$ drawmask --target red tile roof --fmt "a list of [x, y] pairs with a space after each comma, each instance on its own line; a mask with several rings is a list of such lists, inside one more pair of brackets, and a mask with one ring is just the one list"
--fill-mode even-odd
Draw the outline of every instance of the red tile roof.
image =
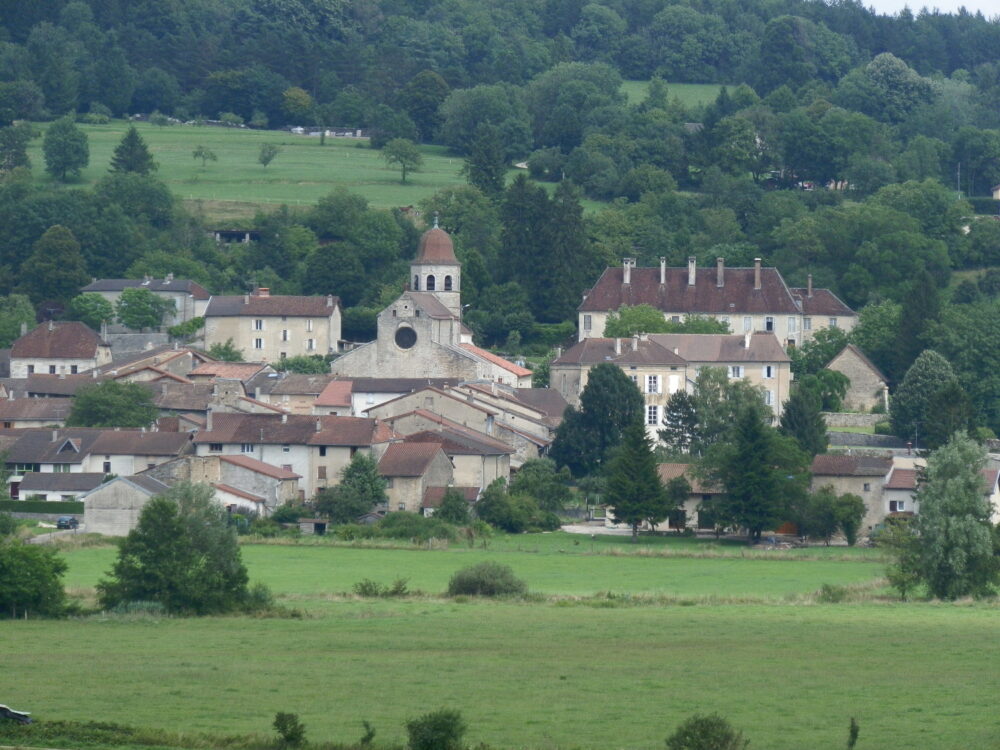
[[329, 317], [340, 303], [338, 298], [334, 296], [319, 297], [270, 295], [266, 296], [255, 294], [239, 296], [212, 296], [205, 313], [206, 317], [254, 316], [267, 317], [282, 316], [297, 317]]
[[427, 264], [458, 264], [453, 247], [453, 243], [448, 233], [437, 227], [433, 227], [424, 233], [421, 238], [417, 256], [413, 263], [418, 265]]
[[894, 468], [891, 473], [888, 480], [884, 486], [884, 489], [901, 490], [915, 490], [917, 486], [917, 480], [919, 472], [917, 469], [912, 469]]
[[481, 358], [510, 372], [518, 377], [530, 376], [532, 371], [511, 362], [499, 356], [469, 343], [460, 345], [463, 349]]
[[0, 421], [33, 420], [47, 420], [62, 421], [66, 419], [72, 407], [72, 399], [66, 398], [21, 398], [14, 400], [0, 401]]
[[11, 359], [30, 358], [55, 359], [91, 359], [96, 357], [98, 347], [107, 345], [98, 334], [81, 322], [73, 321], [64, 321], [56, 322], [50, 321], [41, 324], [15, 341], [11, 348]]
[[243, 363], [218, 361], [201, 364], [189, 373], [189, 377], [193, 378], [200, 377], [207, 377], [239, 380], [243, 381], [248, 380], [269, 366], [265, 363]]
[[440, 445], [435, 443], [391, 443], [377, 465], [380, 475], [385, 476], [411, 477], [422, 476], [427, 470], [434, 459], [440, 454], [447, 462], [447, 458], [443, 453]]
[[219, 490], [248, 500], [257, 503], [264, 503], [265, 499], [259, 496], [226, 484], [212, 482], [211, 486]]
[[324, 407], [350, 407], [352, 399], [351, 398], [353, 382], [349, 381], [330, 381], [319, 395], [314, 403], [315, 406]]
[[810, 470], [813, 475], [830, 476], [886, 476], [892, 468], [892, 459], [867, 456], [855, 456], [840, 454], [822, 454], [815, 456]]
[[302, 476], [294, 472], [247, 456], [239, 455], [225, 455], [219, 457], [220, 461], [246, 469], [263, 475], [282, 480], [289, 479], [298, 479]]
[[474, 503], [478, 498], [481, 491], [481, 487], [463, 486], [453, 486], [448, 487], [432, 486], [426, 488], [423, 498], [422, 508], [439, 508], [445, 495], [449, 490], [457, 492], [469, 503]]

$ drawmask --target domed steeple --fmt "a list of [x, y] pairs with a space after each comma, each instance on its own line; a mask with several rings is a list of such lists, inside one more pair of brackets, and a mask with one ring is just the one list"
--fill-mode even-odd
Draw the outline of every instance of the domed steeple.
[[452, 240], [448, 233], [438, 227], [438, 220], [435, 214], [434, 226], [423, 234], [420, 241], [417, 257], [411, 263], [411, 291], [432, 293], [457, 317], [461, 317], [460, 286], [461, 266], [455, 255]]

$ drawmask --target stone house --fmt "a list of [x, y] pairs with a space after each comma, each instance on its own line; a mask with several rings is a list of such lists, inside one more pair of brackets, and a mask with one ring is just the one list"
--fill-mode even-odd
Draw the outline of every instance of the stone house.
[[79, 321], [48, 321], [25, 333], [12, 344], [11, 351], [10, 369], [12, 378], [25, 378], [36, 373], [45, 373], [57, 375], [73, 375], [110, 363], [112, 359], [110, 347], [97, 333]]
[[267, 288], [259, 288], [251, 294], [240, 296], [212, 296], [205, 312], [205, 345], [225, 344], [230, 338], [247, 360], [273, 362], [293, 356], [334, 354], [339, 351], [341, 335], [341, 312], [339, 299], [331, 295], [324, 297], [286, 296], [271, 296]]
[[727, 268], [723, 258], [717, 258], [716, 268], [698, 269], [695, 257], [689, 257], [687, 268], [667, 268], [665, 258], [661, 258], [659, 268], [638, 268], [632, 258], [624, 259], [622, 267], [607, 268], [578, 308], [578, 338], [603, 337], [608, 316], [622, 307], [648, 304], [663, 312], [665, 319], [679, 322], [690, 316], [710, 317], [728, 323], [731, 333], [772, 332], [785, 347], [800, 345], [811, 338], [813, 331], [828, 327], [838, 327], [848, 331], [856, 325], [857, 315], [828, 289], [813, 289], [810, 276], [807, 288], [790, 288], [776, 268], [762, 267], [760, 259], [756, 259], [753, 268]]
[[439, 418], [436, 427], [407, 434], [405, 440], [409, 442], [436, 443], [441, 446], [454, 468], [454, 482], [459, 485], [485, 487], [499, 477], [509, 481], [511, 469], [511, 456], [515, 451], [505, 443], [460, 425]]
[[379, 460], [378, 466], [379, 474], [387, 480], [388, 484], [386, 491], [389, 501], [388, 506], [391, 511], [421, 512], [425, 495], [429, 487], [446, 486], [453, 482], [453, 466], [438, 443], [398, 442], [390, 445]]
[[674, 530], [682, 530], [686, 528], [695, 528], [701, 530], [714, 530], [716, 525], [710, 509], [710, 503], [724, 493], [719, 487], [704, 484], [693, 473], [694, 466], [690, 464], [672, 463], [660, 463], [657, 468], [661, 481], [666, 485], [670, 480], [683, 476], [687, 481], [691, 489], [690, 493], [679, 510], [671, 514], [666, 523], [659, 527]]
[[[284, 372], [266, 372], [253, 377], [246, 383], [247, 393], [258, 401], [275, 406], [286, 412], [296, 414], [312, 414], [314, 405], [335, 376], [328, 374], [299, 374]], [[340, 414], [345, 417], [351, 414]]]
[[355, 415], [352, 406], [352, 392], [353, 380], [333, 380], [328, 383], [312, 404], [310, 413], [317, 415], [327, 415], [348, 416]]
[[366, 410], [366, 415], [386, 420], [405, 414], [411, 413], [418, 409], [437, 415], [456, 423], [486, 434], [492, 433], [498, 412], [476, 403], [474, 399], [456, 391], [426, 387]]
[[81, 293], [95, 293], [106, 299], [113, 305], [120, 299], [122, 292], [127, 289], [146, 289], [162, 299], [169, 301], [173, 307], [173, 312], [164, 318], [164, 326], [173, 326], [204, 315], [210, 298], [210, 293], [195, 281], [175, 279], [172, 273], [161, 279], [157, 279], [147, 276], [142, 279], [96, 279], [81, 289]]
[[578, 342], [550, 364], [550, 383], [572, 406], [578, 406], [580, 395], [587, 384], [590, 370], [598, 364], [611, 363], [621, 368], [633, 381], [643, 394], [645, 405], [645, 421], [650, 439], [657, 439], [667, 401], [678, 390], [692, 390], [700, 368], [707, 366], [724, 368], [731, 379], [744, 379], [762, 390], [764, 399], [778, 418], [789, 395], [791, 380], [790, 360], [773, 333], [758, 332], [739, 335], [701, 334], [652, 334], [623, 339], [590, 337]]
[[850, 384], [843, 400], [843, 408], [847, 411], [869, 411], [878, 406], [888, 411], [888, 381], [886, 377], [859, 348], [852, 344], [848, 344], [827, 364], [826, 368], [838, 372], [849, 378]]
[[134, 476], [120, 476], [102, 484], [80, 498], [84, 503], [84, 518], [83, 522], [88, 533], [95, 533], [111, 536], [125, 536], [137, 526], [140, 514], [151, 499], [169, 489], [168, 485], [148, 476], [136, 475]]
[[21, 398], [0, 401], [0, 423], [4, 429], [10, 429], [52, 427], [62, 427], [72, 407], [72, 398]]
[[861, 528], [869, 532], [884, 519], [885, 513], [883, 509], [884, 492], [893, 466], [893, 460], [887, 457], [865, 456], [838, 454], [820, 454], [815, 457], [810, 468], [812, 477], [810, 490], [814, 492], [824, 486], [831, 486], [838, 495], [848, 493], [859, 496], [864, 502], [866, 510]]
[[399, 438], [388, 425], [376, 419], [353, 417], [270, 414], [217, 413], [209, 411], [204, 431], [196, 433], [193, 440], [197, 456], [247, 456], [301, 476], [300, 488], [310, 499], [321, 489], [339, 483], [340, 473], [359, 450], [378, 460], [390, 442]]

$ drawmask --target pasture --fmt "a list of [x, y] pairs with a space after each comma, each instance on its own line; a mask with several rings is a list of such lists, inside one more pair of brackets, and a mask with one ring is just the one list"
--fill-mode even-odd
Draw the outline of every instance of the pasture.
[[[459, 708], [470, 725], [467, 742], [499, 748], [659, 748], [674, 726], [692, 713], [718, 711], [743, 730], [754, 747], [775, 750], [843, 747], [850, 716], [861, 722], [861, 748], [981, 748], [1000, 744], [993, 699], [1000, 691], [1000, 654], [995, 637], [999, 611], [993, 604], [902, 604], [879, 594], [882, 567], [869, 550], [825, 552], [810, 559], [761, 555], [733, 546], [674, 540], [632, 548], [625, 539], [593, 541], [559, 533], [496, 538], [487, 549], [368, 549], [324, 543], [243, 545], [252, 580], [268, 582], [284, 604], [303, 610], [301, 619], [230, 617], [191, 619], [95, 616], [60, 622], [0, 622], [0, 654], [6, 703], [32, 710], [39, 719], [97, 720], [173, 731], [268, 735], [274, 711], [297, 712], [313, 741], [356, 741], [364, 718], [377, 728], [376, 748], [404, 743], [403, 721], [441, 706]], [[438, 595], [454, 570], [486, 558], [510, 564], [538, 595], [524, 601], [447, 600]], [[109, 547], [67, 549], [69, 587], [86, 594], [114, 557]], [[398, 575], [428, 594], [393, 600], [363, 600], [343, 593], [364, 576], [387, 584]], [[861, 594], [849, 604], [820, 604], [809, 594], [825, 583], [850, 587]]]
[[[676, 97], [686, 107], [691, 107], [708, 104], [715, 100], [722, 86], [718, 84], [667, 83], [668, 96], [671, 100]], [[643, 80], [628, 80], [623, 82], [622, 90], [626, 95], [630, 104], [637, 104], [644, 100], [648, 94], [649, 81]]]

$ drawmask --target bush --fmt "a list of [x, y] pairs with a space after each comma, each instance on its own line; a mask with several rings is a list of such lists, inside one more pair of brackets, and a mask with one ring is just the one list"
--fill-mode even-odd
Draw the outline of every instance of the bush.
[[376, 535], [383, 538], [399, 539], [425, 542], [433, 538], [454, 541], [457, 537], [456, 528], [440, 519], [409, 512], [392, 512], [373, 526]]
[[297, 523], [298, 519], [305, 514], [305, 509], [302, 505], [293, 503], [284, 503], [276, 508], [269, 518], [278, 523]]
[[460, 711], [442, 709], [409, 721], [405, 724], [409, 739], [408, 746], [411, 750], [461, 750], [463, 737], [467, 727], [461, 716]]
[[16, 532], [18, 524], [15, 518], [8, 513], [0, 511], [0, 537], [11, 536]]
[[297, 714], [281, 712], [276, 712], [273, 723], [273, 727], [278, 734], [282, 743], [291, 746], [297, 746], [303, 744], [305, 737], [305, 726], [301, 722]]
[[824, 603], [841, 603], [847, 600], [849, 596], [849, 590], [844, 586], [828, 584], [822, 584], [819, 592], [817, 596], [817, 601]]
[[410, 592], [407, 585], [409, 579], [401, 578], [396, 578], [391, 585], [385, 585], [370, 579], [366, 578], [352, 585], [352, 592], [357, 596], [368, 598], [387, 598], [407, 596]]
[[495, 596], [524, 596], [527, 592], [527, 584], [522, 580], [517, 578], [509, 566], [493, 562], [485, 562], [460, 570], [454, 574], [449, 582], [447, 594], [451, 596], [462, 595]]
[[67, 569], [66, 563], [52, 548], [39, 545], [31, 545], [15, 540], [0, 541], [0, 617], [37, 616], [60, 616], [66, 611], [66, 601], [61, 579]]
[[683, 722], [671, 736], [666, 739], [667, 750], [743, 750], [748, 747], [749, 741], [744, 739], [742, 733], [734, 729], [727, 720], [716, 714], [707, 716], [695, 715]]
[[976, 214], [997, 215], [1000, 211], [1000, 202], [990, 197], [968, 197], [966, 199], [972, 206]]
[[873, 429], [874, 433], [878, 435], [892, 435], [893, 433], [890, 421], [880, 421], [875, 424]]

